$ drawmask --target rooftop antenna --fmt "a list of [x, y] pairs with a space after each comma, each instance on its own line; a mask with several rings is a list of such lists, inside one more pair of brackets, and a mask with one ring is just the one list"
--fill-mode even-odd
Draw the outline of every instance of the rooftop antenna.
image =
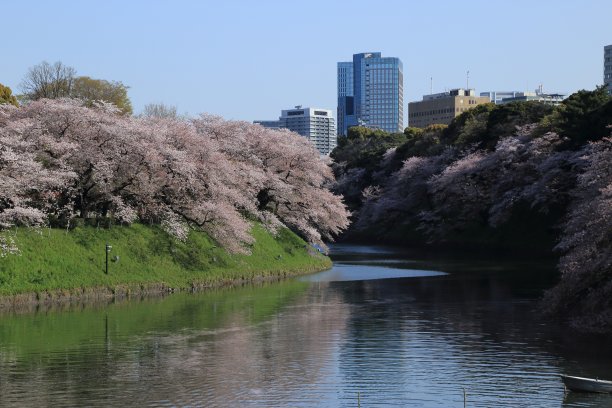
[[433, 94], [433, 77], [430, 77], [430, 94]]
[[466, 90], [469, 90], [469, 69], [466, 74]]

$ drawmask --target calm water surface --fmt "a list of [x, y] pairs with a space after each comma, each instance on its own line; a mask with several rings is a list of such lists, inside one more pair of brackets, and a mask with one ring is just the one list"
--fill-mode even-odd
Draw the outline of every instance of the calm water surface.
[[336, 246], [333, 253], [335, 265], [331, 271], [279, 283], [196, 294], [178, 294], [163, 298], [28, 314], [0, 316], [0, 406], [65, 406], [348, 407], [360, 407], [463, 407], [463, 391], [467, 393], [467, 407], [612, 407], [612, 395], [565, 394], [557, 374], [564, 373], [612, 379], [612, 342], [610, 337], [579, 336], [540, 318], [534, 313], [537, 297], [556, 280], [550, 263], [515, 260], [507, 262], [413, 254], [380, 247]]

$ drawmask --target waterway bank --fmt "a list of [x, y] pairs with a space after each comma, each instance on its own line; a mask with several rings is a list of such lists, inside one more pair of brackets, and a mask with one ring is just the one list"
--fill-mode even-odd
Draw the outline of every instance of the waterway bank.
[[[86, 302], [107, 302], [114, 299], [149, 296], [158, 296], [177, 291], [197, 291], [256, 282], [270, 281], [328, 269], [331, 265], [330, 259], [314, 250], [295, 234], [286, 229], [274, 236], [259, 225], [253, 226], [253, 234], [256, 240], [252, 246], [250, 255], [232, 254], [219, 247], [204, 233], [192, 232], [188, 240], [184, 242], [177, 241], [159, 228], [141, 225], [117, 226], [109, 229], [99, 229], [92, 227], [80, 227], [70, 231], [55, 229], [36, 231], [19, 229], [10, 233], [21, 253], [0, 258], [0, 309], [32, 309], [42, 305], [71, 304]], [[107, 275], [105, 246], [108, 242], [111, 247]]]

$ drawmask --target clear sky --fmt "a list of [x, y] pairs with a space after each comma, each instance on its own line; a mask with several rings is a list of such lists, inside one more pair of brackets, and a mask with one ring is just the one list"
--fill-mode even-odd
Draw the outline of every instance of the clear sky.
[[404, 68], [404, 105], [429, 92], [431, 76], [434, 92], [466, 85], [466, 71], [470, 70], [470, 85], [478, 92], [492, 90], [534, 90], [541, 82], [545, 91], [570, 93], [579, 89], [592, 89], [603, 82], [603, 45], [612, 44], [612, 0], [516, 0], [360, 1], [270, 1], [262, 0], [172, 1], [136, 0], [64, 1], [0, 0], [0, 13], [4, 35], [0, 49], [0, 82], [19, 92], [19, 84], [29, 67], [46, 60], [50, 62], [60, 61], [75, 68], [78, 74], [104, 79], [121, 81], [130, 87], [129, 94], [137, 114], [146, 103], [161, 102], [176, 106], [181, 113], [196, 114], [202, 112], [217, 114], [229, 119], [276, 119], [282, 110], [298, 104], [336, 110], [336, 62], [351, 60], [353, 53], [373, 51], [401, 58]]

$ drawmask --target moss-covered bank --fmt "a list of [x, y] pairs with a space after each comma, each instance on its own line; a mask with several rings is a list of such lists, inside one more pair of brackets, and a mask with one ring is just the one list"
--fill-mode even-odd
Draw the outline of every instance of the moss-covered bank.
[[[100, 229], [84, 226], [73, 230], [47, 229], [36, 231], [21, 228], [4, 233], [13, 237], [21, 253], [0, 258], [0, 305], [30, 304], [60, 301], [68, 301], [160, 293], [177, 290], [194, 290], [211, 287], [216, 287], [248, 281], [271, 279], [323, 270], [331, 266], [330, 259], [318, 253], [288, 229], [283, 230], [275, 237], [257, 224], [253, 228], [254, 242], [251, 255], [230, 254], [202, 232], [192, 232], [186, 242], [179, 242], [159, 228], [136, 224], [128, 227], [116, 226], [109, 229]], [[112, 245], [109, 260], [109, 274], [105, 273], [105, 243]]]

